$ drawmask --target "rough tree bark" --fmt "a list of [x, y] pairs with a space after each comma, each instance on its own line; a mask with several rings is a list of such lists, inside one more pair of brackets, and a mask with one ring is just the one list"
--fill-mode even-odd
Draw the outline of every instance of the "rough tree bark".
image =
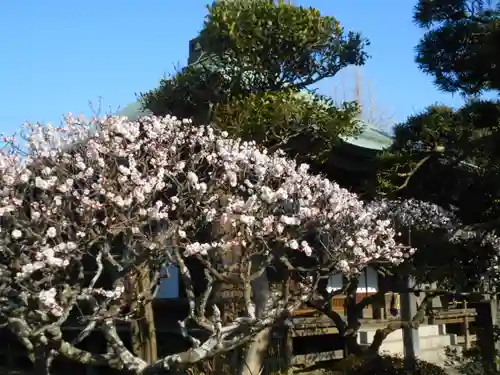
[[242, 366], [241, 370], [240, 375], [258, 375], [262, 373], [263, 368], [263, 364], [267, 351], [270, 342], [271, 332], [271, 328], [266, 328], [257, 334], [253, 340], [248, 346], [245, 352], [244, 360]]
[[[261, 374], [266, 353], [270, 342], [271, 332], [271, 328], [266, 328], [257, 334], [251, 342], [246, 347], [243, 361], [240, 372], [240, 375], [257, 375]], [[256, 309], [255, 313], [257, 318], [262, 317], [269, 306], [268, 305], [271, 299], [269, 281], [265, 271], [261, 276], [255, 279], [252, 283], [253, 299]]]
[[[135, 299], [132, 303], [132, 309], [137, 309], [137, 318], [131, 324], [131, 338], [133, 353], [147, 363], [150, 364], [157, 361], [157, 348], [156, 331], [152, 301], [149, 297], [147, 303], [141, 303]], [[130, 288], [132, 288], [131, 293], [137, 295], [149, 295], [151, 282], [150, 273], [150, 268], [144, 264], [137, 268], [136, 274], [131, 279]]]

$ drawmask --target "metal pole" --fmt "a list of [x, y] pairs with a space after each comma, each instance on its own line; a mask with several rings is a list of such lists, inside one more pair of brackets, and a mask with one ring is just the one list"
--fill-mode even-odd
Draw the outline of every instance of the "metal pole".
[[[404, 357], [406, 369], [414, 369], [416, 359], [420, 354], [420, 345], [418, 329], [416, 329], [405, 327], [403, 330]], [[417, 303], [415, 294], [411, 292], [401, 294], [401, 317], [402, 321], [411, 321], [417, 312]], [[404, 287], [411, 290], [415, 285], [414, 279], [406, 275], [403, 280]]]

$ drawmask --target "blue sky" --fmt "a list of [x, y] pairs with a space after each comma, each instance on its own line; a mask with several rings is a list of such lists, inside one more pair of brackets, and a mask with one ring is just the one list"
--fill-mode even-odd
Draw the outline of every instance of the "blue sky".
[[[69, 1], [65, 0], [13, 0], [0, 2], [0, 33], [2, 40], [2, 52], [0, 60], [0, 132], [11, 133], [25, 121], [58, 122], [66, 112], [89, 114], [100, 109], [102, 114], [122, 108], [135, 100], [135, 94], [155, 87], [162, 75], [173, 72], [176, 66], [184, 65], [187, 59], [189, 40], [197, 35], [206, 13], [206, 0], [104, 0]], [[430, 104], [438, 102], [456, 106], [461, 103], [461, 99], [438, 91], [433, 85], [431, 78], [420, 72], [414, 62], [414, 47], [423, 33], [412, 24], [412, 8], [416, 0], [295, 0], [296, 4], [317, 7], [324, 15], [333, 15], [348, 29], [359, 31], [372, 41], [368, 52], [373, 56], [359, 72], [362, 84], [362, 100], [366, 108], [372, 107], [368, 115], [383, 122], [398, 121]], [[346, 70], [333, 79], [319, 85], [321, 92], [335, 96], [339, 100], [352, 98], [356, 73], [352, 70]]]

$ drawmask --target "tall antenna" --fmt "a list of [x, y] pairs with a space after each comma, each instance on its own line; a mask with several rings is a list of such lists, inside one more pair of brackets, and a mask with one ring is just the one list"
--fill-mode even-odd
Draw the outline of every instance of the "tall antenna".
[[360, 109], [361, 110], [362, 110], [361, 106], [362, 106], [361, 100], [362, 92], [361, 93], [362, 87], [362, 81], [361, 74], [358, 69], [356, 69], [355, 76], [355, 89], [354, 87], [355, 100], [357, 103]]

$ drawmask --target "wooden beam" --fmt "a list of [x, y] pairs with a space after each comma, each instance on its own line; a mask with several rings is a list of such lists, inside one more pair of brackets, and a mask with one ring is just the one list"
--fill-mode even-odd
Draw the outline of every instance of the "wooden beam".
[[336, 359], [340, 359], [344, 358], [342, 350], [336, 350], [332, 351], [322, 352], [299, 355], [294, 355], [292, 362], [293, 365], [300, 365], [309, 366], [321, 361], [328, 361]]
[[292, 337], [300, 337], [317, 336], [331, 334], [338, 334], [339, 332], [337, 328], [335, 327], [330, 327], [316, 328], [312, 327], [312, 328], [297, 329], [293, 330], [292, 335]]

